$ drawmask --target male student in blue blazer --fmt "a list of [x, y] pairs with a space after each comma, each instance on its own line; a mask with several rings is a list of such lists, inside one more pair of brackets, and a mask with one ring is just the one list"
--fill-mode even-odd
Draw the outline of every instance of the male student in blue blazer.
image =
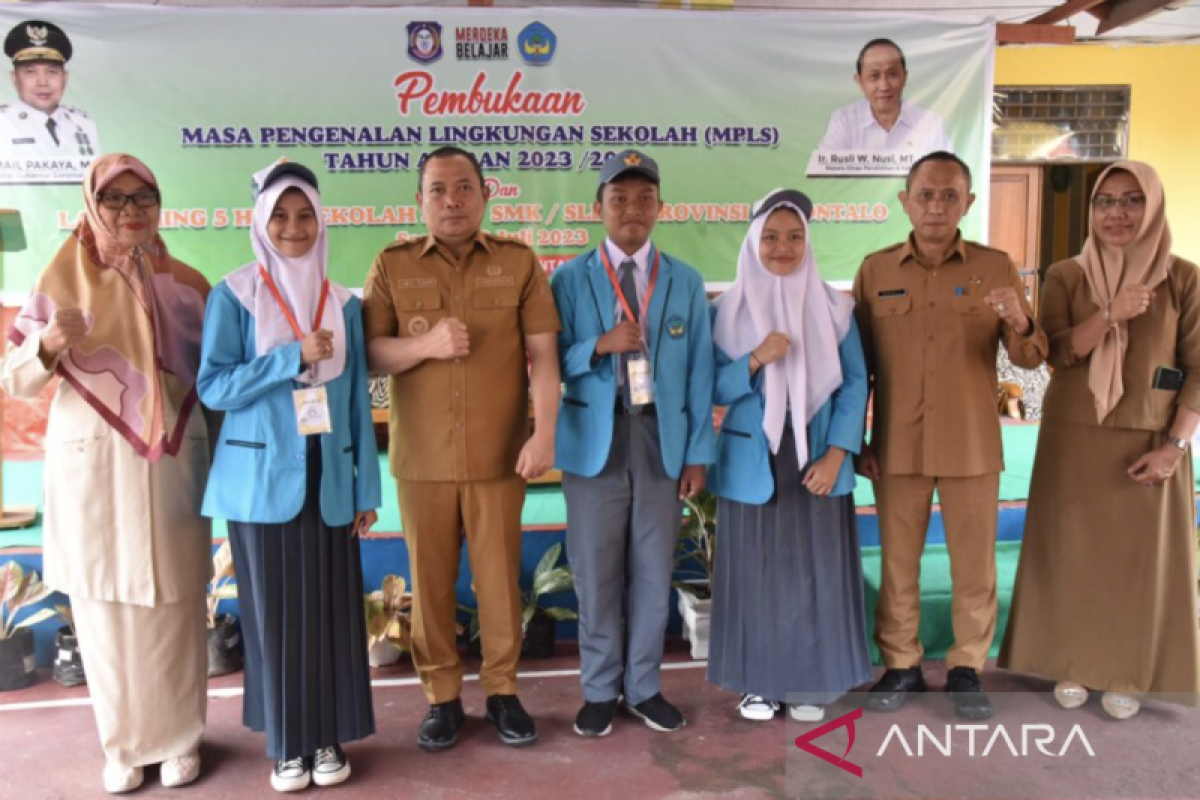
[[595, 208], [608, 234], [601, 247], [562, 266], [552, 276], [551, 286], [562, 322], [559, 345], [565, 391], [557, 423], [556, 464], [561, 468], [568, 513], [567, 548], [579, 603], [579, 635], [584, 703], [573, 727], [583, 737], [609, 734], [618, 701], [655, 731], [674, 731], [686, 724], [682, 713], [661, 695], [660, 674], [676, 539], [681, 520], [683, 498], [696, 495], [705, 485], [705, 466], [715, 459], [712, 413], [713, 351], [704, 282], [697, 270], [655, 248], [649, 239], [662, 206], [658, 165], [644, 153], [628, 149], [611, 156], [602, 166]]

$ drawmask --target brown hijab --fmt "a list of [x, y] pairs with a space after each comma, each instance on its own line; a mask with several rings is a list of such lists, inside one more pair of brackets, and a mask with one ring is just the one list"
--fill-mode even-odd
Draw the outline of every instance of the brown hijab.
[[60, 356], [56, 370], [140, 455], [152, 461], [178, 452], [189, 415], [196, 404], [195, 378], [199, 363], [200, 335], [209, 284], [199, 273], [170, 256], [160, 236], [137, 248], [122, 245], [100, 216], [96, 195], [120, 175], [130, 171], [156, 190], [158, 181], [142, 162], [126, 154], [108, 154], [91, 163], [83, 180], [86, 209], [84, 217], [38, 279], [30, 297], [9, 332], [9, 338], [18, 346], [30, 335], [45, 328], [58, 309], [82, 309], [89, 329], [83, 339]]
[[[1150, 165], [1135, 161], [1122, 161], [1108, 167], [1100, 176], [1093, 191], [1093, 200], [1108, 176], [1118, 170], [1130, 173], [1137, 181], [1146, 198], [1145, 211], [1141, 228], [1134, 240], [1123, 248], [1110, 247], [1101, 242], [1092, 224], [1093, 215], [1089, 214], [1089, 236], [1077, 260], [1083, 270], [1094, 303], [1101, 308], [1108, 308], [1123, 286], [1139, 284], [1152, 290], [1166, 279], [1173, 260], [1171, 253], [1172, 240], [1165, 210], [1165, 196], [1160, 178]], [[1122, 372], [1129, 337], [1126, 322], [1109, 329], [1091, 354], [1088, 383], [1095, 399], [1098, 421], [1102, 422], [1119, 402], [1124, 392]]]

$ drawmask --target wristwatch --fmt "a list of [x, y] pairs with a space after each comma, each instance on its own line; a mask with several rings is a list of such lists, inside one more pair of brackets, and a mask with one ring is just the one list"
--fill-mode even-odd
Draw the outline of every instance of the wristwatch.
[[1170, 444], [1181, 451], [1187, 451], [1189, 444], [1189, 440], [1173, 435], [1168, 435], [1167, 439]]

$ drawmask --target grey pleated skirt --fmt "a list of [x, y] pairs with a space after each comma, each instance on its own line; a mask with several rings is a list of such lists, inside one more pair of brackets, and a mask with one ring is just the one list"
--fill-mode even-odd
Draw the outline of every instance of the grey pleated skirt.
[[252, 730], [267, 733], [267, 757], [278, 760], [312, 755], [317, 749], [365, 738], [375, 732], [367, 649], [359, 540], [351, 536], [351, 526], [328, 527], [320, 516], [319, 501], [321, 458], [317, 436], [309, 437], [306, 502], [297, 518], [285, 524], [227, 523], [235, 564], [242, 627], [246, 653], [243, 723]]
[[803, 487], [791, 429], [784, 432], [779, 453], [770, 457], [777, 493], [767, 504], [759, 506], [722, 499], [719, 503], [708, 679], [730, 691], [761, 696], [779, 702], [825, 705], [872, 678], [864, 609], [864, 589], [853, 496], [816, 497]]

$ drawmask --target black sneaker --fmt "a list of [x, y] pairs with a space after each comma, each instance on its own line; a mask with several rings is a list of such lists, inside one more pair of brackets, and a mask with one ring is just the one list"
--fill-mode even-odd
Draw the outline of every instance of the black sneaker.
[[600, 737], [609, 734], [612, 729], [612, 723], [618, 703], [616, 699], [608, 701], [596, 702], [586, 701], [578, 713], [574, 725], [575, 733], [585, 737]]
[[643, 720], [647, 726], [656, 731], [669, 732], [678, 730], [685, 726], [686, 720], [680, 711], [663, 697], [660, 692], [650, 698], [634, 706], [625, 701], [625, 709]]
[[513, 746], [522, 746], [534, 743], [538, 737], [533, 721], [523, 708], [516, 695], [491, 695], [486, 698], [486, 719], [495, 725], [500, 739], [503, 743]]
[[306, 757], [297, 757], [297, 758], [281, 760], [277, 762], [271, 776], [271, 785], [278, 792], [284, 793], [302, 790], [309, 785], [311, 778], [311, 767], [310, 760]]
[[990, 719], [995, 713], [989, 698], [982, 690], [980, 681], [977, 671], [969, 667], [956, 667], [949, 670], [944, 690], [954, 702], [956, 715], [961, 718], [976, 721]]
[[465, 714], [459, 697], [451, 701], [432, 705], [420, 726], [417, 739], [418, 746], [430, 753], [451, 748], [457, 743], [458, 735], [465, 722]]
[[318, 749], [313, 758], [312, 780], [319, 786], [331, 786], [339, 784], [345, 781], [350, 777], [351, 770], [348, 760], [339, 745]]

